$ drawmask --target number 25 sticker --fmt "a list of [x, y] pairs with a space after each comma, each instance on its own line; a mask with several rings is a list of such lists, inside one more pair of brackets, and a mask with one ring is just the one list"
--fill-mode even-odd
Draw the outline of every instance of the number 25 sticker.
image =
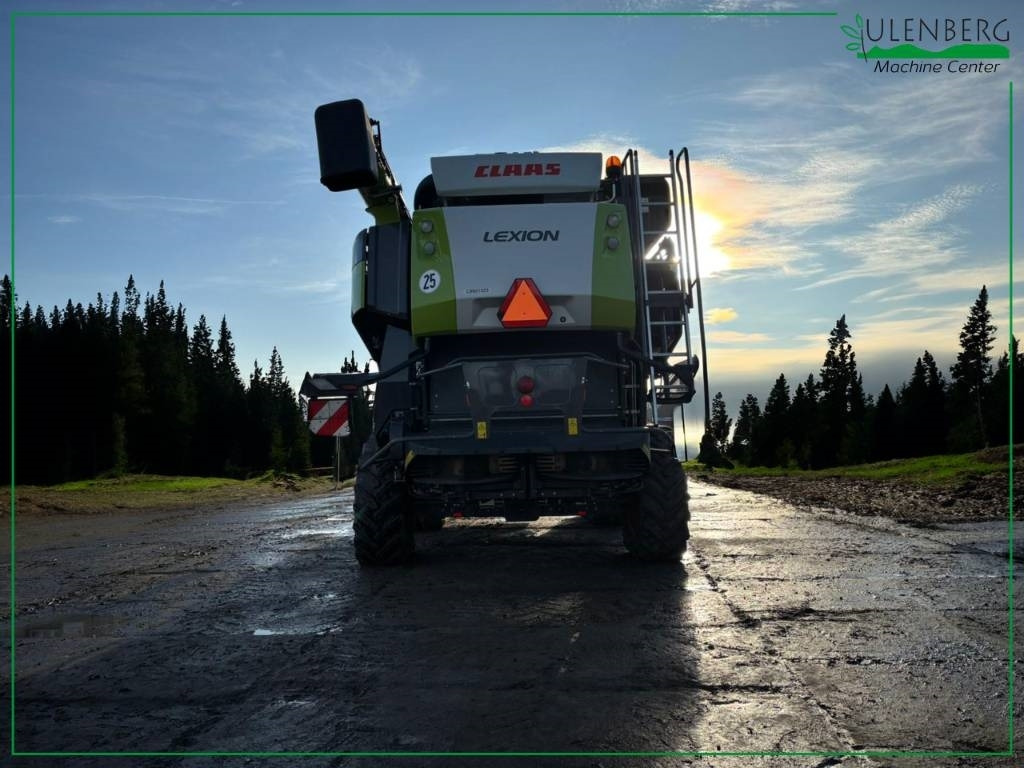
[[438, 271], [434, 270], [428, 270], [421, 275], [419, 279], [419, 288], [422, 293], [432, 293], [440, 287], [441, 281], [441, 277]]

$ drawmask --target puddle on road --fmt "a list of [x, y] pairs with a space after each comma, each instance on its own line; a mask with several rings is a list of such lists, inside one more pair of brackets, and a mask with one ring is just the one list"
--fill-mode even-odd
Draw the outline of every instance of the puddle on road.
[[257, 628], [253, 630], [252, 636], [257, 637], [287, 637], [300, 636], [333, 634], [342, 631], [338, 628], [323, 624], [312, 624], [307, 626], [297, 627], [292, 627], [284, 629], [277, 629]]
[[58, 639], [112, 636], [118, 633], [115, 631], [126, 623], [125, 619], [108, 616], [70, 615], [53, 617], [17, 620], [15, 634], [17, 638], [36, 639]]
[[353, 537], [353, 531], [350, 521], [344, 525], [340, 525], [334, 528], [313, 528], [299, 529], [282, 534], [282, 539], [288, 540], [298, 538], [320, 536], [347, 538]]

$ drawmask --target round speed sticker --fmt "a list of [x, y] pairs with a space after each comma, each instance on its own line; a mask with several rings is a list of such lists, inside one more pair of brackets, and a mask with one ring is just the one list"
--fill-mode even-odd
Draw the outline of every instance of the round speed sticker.
[[420, 291], [424, 293], [433, 293], [440, 287], [441, 281], [441, 277], [438, 271], [434, 270], [428, 270], [421, 275], [418, 283]]

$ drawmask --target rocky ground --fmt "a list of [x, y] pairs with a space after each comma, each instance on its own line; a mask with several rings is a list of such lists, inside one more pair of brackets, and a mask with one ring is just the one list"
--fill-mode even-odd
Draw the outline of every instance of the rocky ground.
[[[726, 470], [691, 471], [691, 477], [717, 485], [760, 493], [798, 505], [841, 510], [867, 516], [885, 516], [901, 521], [923, 524], [934, 523], [1007, 519], [1009, 511], [1009, 469], [998, 472], [974, 475], [949, 485], [928, 485], [901, 480], [862, 479], [845, 477], [814, 477], [796, 476], [762, 477], [745, 476]], [[1024, 485], [1021, 472], [1024, 465], [1019, 452], [1015, 455], [1014, 478], [1014, 508], [1016, 519], [1024, 513]]]

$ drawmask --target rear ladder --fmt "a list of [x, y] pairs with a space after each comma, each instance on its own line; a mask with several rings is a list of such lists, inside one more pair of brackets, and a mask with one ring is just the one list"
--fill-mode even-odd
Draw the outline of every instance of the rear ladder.
[[[641, 174], [638, 153], [631, 148], [624, 157], [622, 183], [631, 221], [632, 247], [638, 261], [638, 281], [641, 287], [641, 339], [644, 357], [652, 363], [648, 368], [647, 397], [648, 422], [677, 431], [682, 428], [682, 406], [690, 402], [694, 395], [693, 377], [701, 361], [693, 353], [689, 313], [696, 297], [700, 335], [704, 339], [702, 300], [696, 248], [688, 153], [685, 148], [678, 153], [669, 151], [669, 174]], [[706, 365], [700, 365], [704, 370], [705, 391], [707, 387]], [[706, 392], [705, 422], [709, 420]], [[688, 201], [683, 191], [690, 192]]]

